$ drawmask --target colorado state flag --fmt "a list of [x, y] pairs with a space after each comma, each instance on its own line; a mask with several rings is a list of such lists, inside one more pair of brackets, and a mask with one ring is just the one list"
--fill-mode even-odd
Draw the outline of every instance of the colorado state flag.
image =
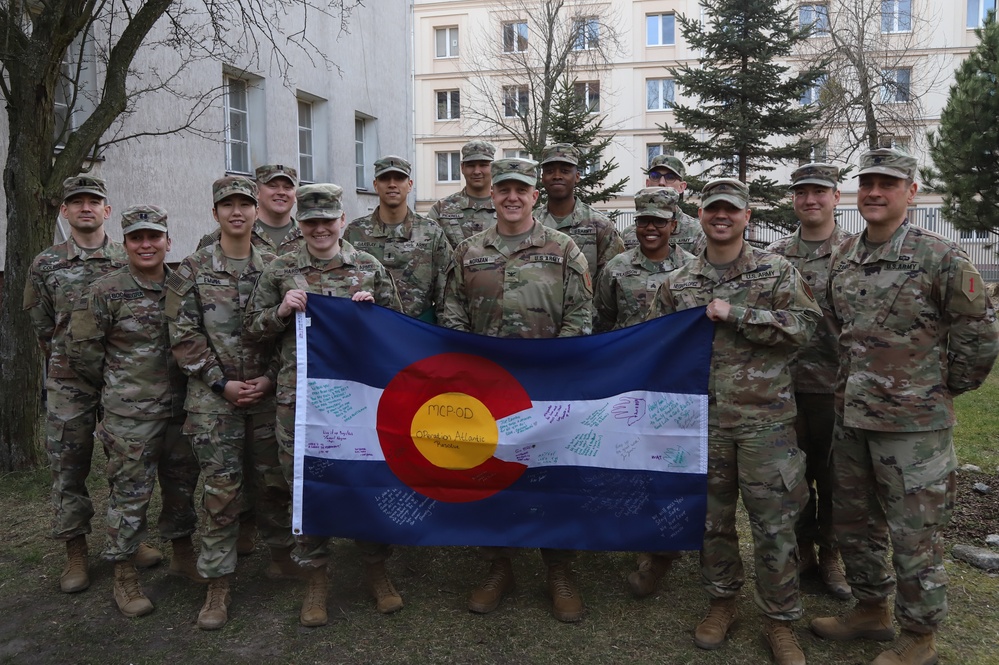
[[713, 326], [700, 307], [611, 333], [563, 339], [518, 340], [491, 338], [437, 327], [371, 304], [310, 294], [306, 312], [297, 315], [298, 380], [296, 413], [293, 524], [294, 532], [412, 545], [484, 545], [605, 550], [700, 549], [704, 527], [707, 454], [707, 393]]

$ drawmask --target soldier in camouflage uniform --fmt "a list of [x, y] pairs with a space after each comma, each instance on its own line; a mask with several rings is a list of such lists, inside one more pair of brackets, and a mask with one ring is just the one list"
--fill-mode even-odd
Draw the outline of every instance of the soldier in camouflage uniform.
[[121, 612], [130, 618], [151, 613], [153, 605], [142, 592], [133, 560], [147, 527], [146, 512], [158, 476], [163, 500], [159, 524], [160, 535], [172, 541], [174, 554], [170, 571], [198, 579], [191, 537], [197, 523], [193, 497], [200, 470], [188, 439], [181, 434], [186, 381], [172, 357], [164, 312], [166, 275], [170, 272], [164, 262], [170, 247], [166, 211], [155, 206], [132, 206], [121, 215], [129, 265], [95, 281], [73, 311], [69, 327], [67, 349], [70, 364], [79, 377], [101, 392], [103, 416], [97, 428], [97, 439], [103, 444], [107, 459], [107, 478], [110, 488], [107, 516], [108, 544], [103, 556], [115, 565], [113, 596]]
[[[189, 435], [205, 479], [204, 504], [207, 521], [197, 568], [209, 581], [208, 595], [197, 620], [201, 629], [218, 629], [228, 621], [229, 581], [236, 565], [239, 516], [245, 507], [244, 483], [257, 483], [257, 523], [272, 556], [266, 575], [273, 578], [296, 578], [302, 573], [291, 559], [290, 493], [280, 467], [274, 432], [274, 402], [272, 396], [277, 366], [266, 364], [273, 354], [267, 345], [251, 341], [243, 328], [243, 315], [253, 289], [266, 264], [274, 258], [251, 246], [250, 236], [256, 214], [256, 185], [245, 177], [233, 176], [217, 180], [213, 185], [214, 215], [222, 231], [219, 242], [201, 249], [185, 259], [169, 278], [166, 310], [173, 354], [188, 379], [184, 433]], [[251, 456], [255, 477], [244, 480], [244, 456]]]
[[[850, 235], [835, 222], [835, 210], [840, 198], [838, 168], [830, 164], [814, 163], [797, 168], [791, 175], [793, 206], [800, 223], [798, 230], [770, 245], [767, 249], [788, 259], [809, 285], [825, 314], [811, 340], [801, 349], [791, 367], [798, 413], [795, 422], [796, 436], [799, 448], [806, 454], [806, 479], [809, 490], [809, 501], [798, 518], [797, 530], [800, 574], [817, 569], [830, 593], [842, 599], [849, 599], [852, 593], [845, 579], [832, 525], [831, 444], [834, 417], [833, 392], [838, 364], [836, 335], [837, 327], [828, 311], [826, 296], [830, 255], [835, 247]], [[818, 562], [815, 556], [815, 544], [819, 546]]]
[[[67, 544], [67, 563], [60, 577], [60, 589], [67, 593], [82, 591], [89, 586], [86, 534], [91, 532], [90, 521], [94, 512], [86, 484], [93, 455], [94, 434], [100, 397], [99, 390], [79, 378], [70, 367], [65, 349], [67, 328], [73, 308], [88, 286], [97, 279], [127, 264], [124, 247], [106, 236], [104, 222], [111, 214], [106, 183], [98, 177], [83, 174], [66, 179], [63, 185], [63, 202], [59, 213], [70, 225], [70, 238], [43, 251], [33, 260], [25, 285], [23, 308], [27, 310], [46, 361], [47, 418], [45, 447], [52, 474], [51, 496], [54, 510], [52, 537]], [[135, 564], [145, 568], [157, 564], [163, 557], [158, 551], [142, 543]]]
[[625, 250], [623, 242], [613, 223], [610, 219], [575, 196], [575, 188], [580, 178], [578, 167], [581, 152], [570, 144], [555, 144], [544, 147], [541, 157], [541, 181], [548, 199], [546, 208], [537, 212], [536, 219], [545, 226], [558, 230], [570, 236], [586, 257], [591, 283], [596, 283], [606, 263]]
[[435, 221], [442, 227], [451, 246], [456, 247], [462, 240], [494, 226], [496, 222], [496, 214], [490, 195], [490, 166], [495, 154], [495, 146], [485, 141], [475, 140], [465, 144], [461, 151], [461, 171], [465, 181], [465, 187], [460, 191], [436, 202], [425, 216]]
[[[448, 270], [441, 324], [454, 329], [497, 337], [524, 338], [567, 337], [590, 334], [592, 321], [592, 288], [584, 256], [569, 236], [543, 225], [532, 217], [532, 208], [537, 200], [537, 163], [517, 158], [493, 161], [491, 168], [493, 201], [497, 211], [497, 226], [460, 243]], [[553, 602], [554, 616], [561, 621], [575, 622], [582, 618], [584, 604], [571, 578], [572, 551], [542, 549], [542, 556], [548, 568], [548, 590]], [[491, 560], [490, 570], [480, 587], [471, 592], [468, 609], [478, 613], [488, 613], [495, 609], [514, 584], [511, 560], [513, 548], [483, 548], [485, 556]]]
[[444, 230], [436, 223], [413, 212], [405, 200], [412, 188], [411, 164], [403, 158], [389, 155], [375, 161], [374, 187], [379, 196], [379, 204], [371, 214], [351, 220], [343, 236], [355, 249], [369, 253], [385, 266], [393, 277], [403, 305], [403, 312], [409, 316], [434, 323], [442, 297], [444, 282], [444, 270], [450, 261], [452, 248], [445, 236]]
[[[297, 191], [297, 219], [306, 243], [306, 248], [280, 257], [269, 265], [258, 282], [248, 305], [245, 320], [248, 338], [270, 344], [280, 340], [280, 368], [278, 376], [276, 437], [280, 450], [281, 465], [288, 485], [292, 485], [294, 476], [294, 439], [297, 374], [296, 345], [292, 315], [297, 311], [304, 311], [308, 293], [348, 297], [355, 301], [372, 302], [398, 311], [402, 309], [391, 275], [372, 255], [356, 250], [341, 238], [345, 222], [342, 200], [343, 189], [334, 183], [301, 186]], [[295, 560], [308, 571], [308, 584], [300, 615], [300, 622], [306, 626], [326, 625], [327, 567], [330, 554], [329, 539], [300, 535], [296, 537]], [[373, 589], [376, 598], [399, 595], [392, 587], [379, 593]], [[384, 559], [373, 564], [382, 570], [378, 577], [391, 586], [384, 571]], [[398, 603], [391, 611], [401, 609], [401, 596]]]
[[[664, 186], [674, 189], [678, 194], [681, 201], [688, 184], [685, 180], [686, 167], [679, 158], [668, 155], [657, 155], [650, 160], [647, 172], [646, 187], [657, 187]], [[671, 237], [671, 244], [682, 248], [692, 254], [698, 254], [704, 246], [705, 237], [698, 220], [679, 210], [677, 218], [677, 230]], [[638, 246], [636, 228], [633, 223], [622, 232], [623, 242], [628, 250]]]
[[710, 611], [695, 628], [694, 639], [699, 648], [720, 648], [737, 616], [736, 596], [744, 581], [736, 524], [736, 505], [741, 491], [753, 535], [756, 581], [755, 600], [766, 616], [765, 635], [777, 665], [803, 665], [806, 661], [791, 626], [802, 614], [798, 583], [794, 520], [807, 499], [804, 456], [796, 446], [792, 422], [796, 414], [788, 359], [810, 338], [821, 313], [807, 285], [786, 258], [753, 248], [742, 239], [750, 217], [748, 186], [735, 179], [721, 178], [705, 184], [699, 215], [708, 245], [695, 259], [670, 273], [655, 297], [651, 317], [706, 305], [706, 315], [716, 323], [709, 386], [707, 509], [705, 533], [701, 556], [701, 574], [710, 599]]
[[[954, 396], [978, 388], [988, 375], [999, 352], [999, 328], [981, 277], [964, 252], [945, 238], [910, 225], [906, 215], [918, 188], [914, 180], [918, 162], [913, 157], [893, 149], [877, 149], [860, 156], [858, 207], [867, 224], [861, 235], [849, 238], [831, 253], [828, 303], [841, 327], [839, 339], [840, 364], [836, 390], [836, 423], [833, 436], [833, 519], [849, 582], [859, 604], [842, 616], [813, 619], [811, 628], [822, 637], [842, 640], [864, 637], [889, 641], [895, 635], [887, 599], [895, 589], [895, 616], [903, 631], [897, 643], [874, 659], [874, 665], [937, 663], [935, 633], [947, 614], [947, 576], [944, 566], [943, 530], [949, 522], [955, 499]], [[894, 572], [886, 561], [890, 535]]]

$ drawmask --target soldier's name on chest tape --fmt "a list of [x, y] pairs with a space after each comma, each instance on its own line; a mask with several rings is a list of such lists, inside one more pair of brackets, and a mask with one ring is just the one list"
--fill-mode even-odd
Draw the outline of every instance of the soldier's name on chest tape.
[[680, 291], [694, 288], [698, 288], [702, 285], [699, 280], [687, 280], [689, 281], [677, 282], [670, 284], [670, 291]]
[[55, 263], [47, 264], [42, 264], [37, 267], [40, 272], [52, 272], [60, 270], [69, 268], [73, 265], [70, 261], [62, 260]]
[[460, 220], [464, 218], [464, 215], [460, 212], [456, 213], [442, 213], [439, 217], [439, 219], [456, 220]]
[[467, 258], [463, 260], [463, 266], [468, 267], [491, 264], [495, 263], [498, 257], [494, 256], [481, 256], [479, 257]]
[[144, 295], [144, 290], [138, 288], [119, 291], [112, 291], [108, 293], [107, 298], [109, 301], [130, 300], [142, 298]]
[[213, 286], [226, 286], [229, 284], [229, 280], [219, 278], [205, 275], [199, 275], [195, 281], [198, 284]]

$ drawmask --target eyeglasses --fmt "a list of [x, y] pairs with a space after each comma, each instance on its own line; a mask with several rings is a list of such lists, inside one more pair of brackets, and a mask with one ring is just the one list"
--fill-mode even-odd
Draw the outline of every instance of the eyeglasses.
[[671, 219], [666, 219], [658, 217], [643, 217], [639, 218], [636, 218], [635, 222], [636, 226], [647, 226], [651, 223], [656, 228], [663, 228], [674, 221]]
[[680, 177], [671, 171], [653, 171], [648, 174], [649, 180], [655, 181], [664, 180], [668, 182], [680, 181]]

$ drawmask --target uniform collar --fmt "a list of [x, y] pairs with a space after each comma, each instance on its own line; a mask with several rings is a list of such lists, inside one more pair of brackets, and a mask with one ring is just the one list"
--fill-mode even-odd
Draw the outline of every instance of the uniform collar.
[[[513, 251], [519, 251], [528, 247], [542, 247], [545, 243], [545, 226], [536, 219], [532, 218], [533, 226], [529, 236], [523, 240], [519, 246]], [[484, 241], [484, 246], [492, 246], [506, 256], [506, 243], [502, 241], [501, 237], [498, 231], [498, 226], [494, 226], [483, 232], [485, 236]]]
[[894, 262], [899, 260], [904, 242], [911, 227], [906, 218], [889, 240], [872, 251], [864, 258], [868, 250], [865, 243], [867, 233], [866, 229], [862, 232], [845, 258], [852, 262], [866, 264], [882, 261]]

